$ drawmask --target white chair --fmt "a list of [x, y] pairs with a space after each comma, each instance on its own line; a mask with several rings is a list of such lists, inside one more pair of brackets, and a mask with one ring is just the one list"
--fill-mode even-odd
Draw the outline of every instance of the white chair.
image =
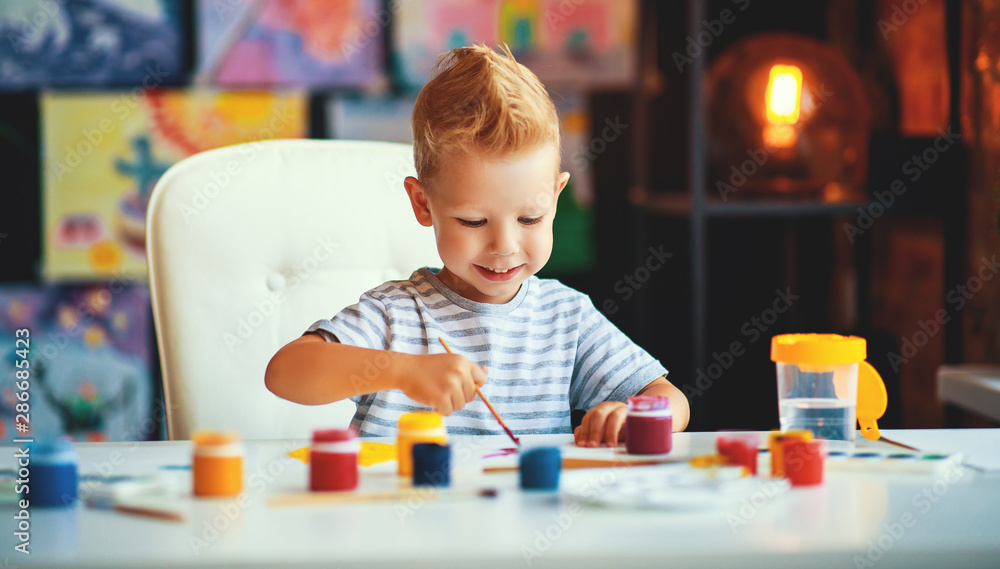
[[146, 232], [149, 281], [161, 366], [169, 439], [188, 439], [195, 429], [234, 429], [246, 439], [308, 437], [313, 428], [348, 425], [356, 406], [348, 401], [313, 407], [288, 402], [267, 391], [263, 375], [270, 357], [284, 344], [300, 336], [308, 325], [356, 302], [361, 293], [388, 280], [404, 278], [420, 266], [441, 266], [431, 229], [420, 226], [414, 218], [402, 183], [405, 176], [414, 174], [412, 146], [394, 143], [329, 140], [281, 140], [249, 143], [208, 151], [182, 160], [167, 171], [155, 186], [148, 208]]

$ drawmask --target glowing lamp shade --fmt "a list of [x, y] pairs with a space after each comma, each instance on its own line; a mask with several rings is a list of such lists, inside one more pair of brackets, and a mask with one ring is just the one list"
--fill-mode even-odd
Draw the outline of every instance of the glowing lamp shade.
[[831, 201], [863, 198], [866, 172], [870, 118], [869, 106], [860, 78], [849, 62], [836, 50], [808, 36], [785, 33], [770, 33], [749, 36], [732, 45], [713, 60], [705, 76], [707, 154], [710, 192], [717, 189], [726, 199], [776, 194], [826, 199]]
[[799, 120], [802, 80], [802, 71], [794, 65], [773, 65], [770, 70], [768, 82], [765, 95], [767, 120], [772, 124], [793, 124]]

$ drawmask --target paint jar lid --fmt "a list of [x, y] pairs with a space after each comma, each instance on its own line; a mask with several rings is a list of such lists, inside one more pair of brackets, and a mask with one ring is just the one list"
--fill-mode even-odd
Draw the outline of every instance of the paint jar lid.
[[628, 397], [628, 413], [647, 413], [656, 412], [657, 415], [669, 415], [671, 412], [669, 402], [669, 398], [665, 396], [636, 395]]
[[558, 489], [561, 466], [561, 453], [559, 447], [540, 447], [524, 451], [520, 455], [520, 484], [523, 489], [552, 490]]
[[413, 486], [448, 486], [450, 482], [450, 446], [434, 443], [417, 443], [412, 446], [413, 462]]
[[436, 413], [425, 411], [419, 411], [404, 414], [400, 416], [398, 427], [400, 431], [413, 431], [426, 430], [440, 428], [443, 426], [443, 418]]
[[234, 431], [197, 431], [192, 436], [192, 441], [195, 446], [219, 446], [232, 444], [240, 441], [240, 437], [238, 433]]
[[351, 441], [357, 438], [352, 428], [334, 428], [332, 429], [313, 430], [312, 442], [336, 442]]
[[196, 431], [192, 436], [192, 440], [195, 454], [201, 456], [228, 457], [237, 457], [242, 456], [243, 450], [239, 434], [234, 431]]
[[788, 363], [800, 365], [836, 365], [858, 363], [866, 359], [866, 339], [855, 336], [845, 336], [834, 334], [786, 334], [772, 337], [771, 346], [771, 360], [777, 362]]
[[61, 464], [75, 464], [77, 461], [77, 455], [75, 447], [72, 441], [65, 439], [60, 439], [56, 440], [46, 440], [36, 441], [28, 445], [28, 453], [32, 462], [36, 464], [48, 464], [52, 465]]

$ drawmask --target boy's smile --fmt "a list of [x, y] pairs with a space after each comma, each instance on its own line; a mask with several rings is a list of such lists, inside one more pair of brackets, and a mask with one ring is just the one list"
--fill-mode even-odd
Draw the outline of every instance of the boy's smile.
[[417, 218], [422, 225], [433, 226], [439, 252], [444, 266], [437, 276], [452, 290], [470, 300], [487, 303], [505, 303], [514, 297], [525, 280], [543, 267], [548, 260], [552, 250], [552, 224], [558, 196], [568, 180], [569, 173], [558, 174], [558, 153], [554, 145], [545, 145], [513, 155], [500, 158], [486, 158], [474, 153], [454, 155], [428, 185], [409, 176], [404, 182]]

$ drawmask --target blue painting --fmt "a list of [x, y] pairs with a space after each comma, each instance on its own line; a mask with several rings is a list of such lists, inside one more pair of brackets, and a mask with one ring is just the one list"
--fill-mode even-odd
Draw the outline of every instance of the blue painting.
[[133, 85], [147, 89], [181, 83], [183, 46], [179, 0], [41, 0], [37, 2], [20, 0], [0, 0], [0, 90], [26, 90], [50, 87]]
[[0, 388], [0, 443], [23, 437], [52, 438], [67, 436], [78, 441], [113, 441], [158, 439], [161, 433], [154, 406], [154, 386], [150, 367], [151, 349], [149, 294], [147, 288], [116, 279], [100, 285], [35, 287], [25, 285], [0, 287], [0, 337], [8, 339], [0, 348], [0, 374], [23, 381], [7, 381]]

